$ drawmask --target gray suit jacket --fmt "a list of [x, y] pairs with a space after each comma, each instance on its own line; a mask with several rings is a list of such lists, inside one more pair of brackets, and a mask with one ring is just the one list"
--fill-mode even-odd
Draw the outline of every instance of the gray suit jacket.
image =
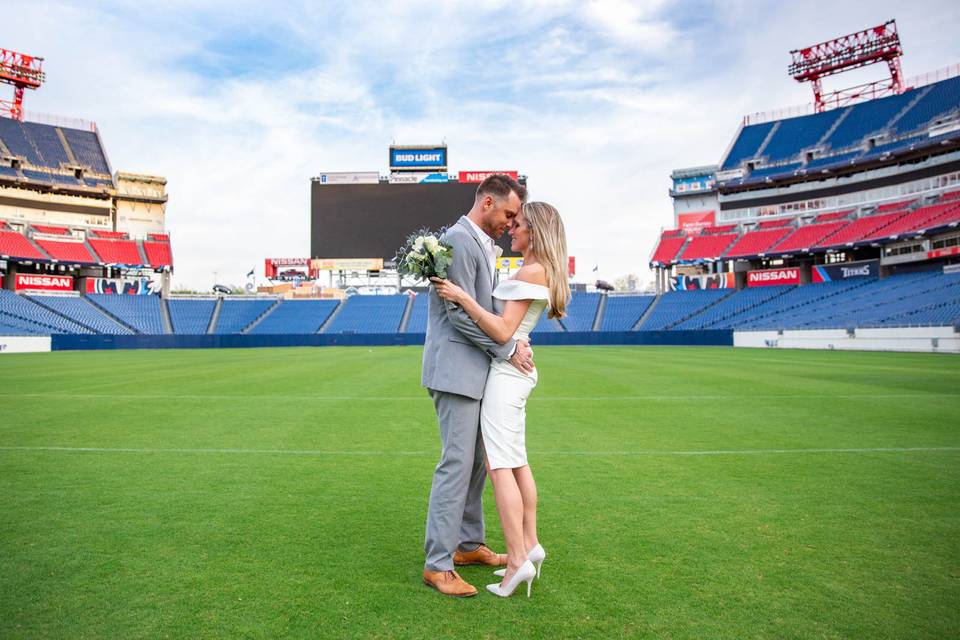
[[[429, 293], [428, 322], [424, 347], [421, 385], [426, 388], [481, 399], [492, 358], [507, 359], [513, 350], [514, 340], [500, 346], [480, 329], [458, 305], [443, 301], [431, 286]], [[486, 310], [497, 313], [501, 310], [492, 297], [494, 283], [491, 278], [487, 255], [466, 218], [462, 217], [445, 233], [444, 240], [451, 245], [453, 262], [448, 269], [448, 278], [472, 297]]]

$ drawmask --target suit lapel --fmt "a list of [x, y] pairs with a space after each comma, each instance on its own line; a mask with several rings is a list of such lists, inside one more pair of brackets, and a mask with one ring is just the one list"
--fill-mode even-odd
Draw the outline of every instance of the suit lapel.
[[[487, 252], [481, 240], [477, 235], [471, 223], [467, 220], [466, 216], [462, 216], [458, 222], [460, 225], [464, 226], [472, 238], [475, 240], [483, 258], [483, 262], [485, 265], [487, 258]], [[491, 292], [496, 285], [496, 270], [494, 270], [494, 279], [491, 278], [490, 265], [485, 266], [484, 273], [491, 286]]]

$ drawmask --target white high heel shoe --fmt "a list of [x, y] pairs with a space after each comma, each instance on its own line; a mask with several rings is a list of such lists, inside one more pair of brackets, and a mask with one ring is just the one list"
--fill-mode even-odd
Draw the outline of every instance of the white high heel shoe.
[[[528, 552], [528, 560], [535, 566], [537, 579], [540, 578], [542, 564], [546, 556], [545, 550], [539, 543]], [[494, 570], [494, 575], [501, 577], [505, 576], [506, 570], [504, 569], [500, 569], [495, 571]]]
[[536, 574], [536, 569], [529, 558], [516, 572], [511, 578], [507, 585], [502, 588], [500, 583], [490, 584], [486, 586], [487, 590], [496, 595], [502, 597], [509, 597], [522, 582], [527, 582], [527, 596], [530, 597], [532, 581]]

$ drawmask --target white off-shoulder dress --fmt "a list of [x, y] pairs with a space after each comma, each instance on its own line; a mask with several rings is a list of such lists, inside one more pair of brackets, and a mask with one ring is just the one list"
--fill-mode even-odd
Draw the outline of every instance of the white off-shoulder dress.
[[[496, 360], [491, 365], [484, 391], [481, 407], [481, 431], [490, 469], [523, 467], [527, 464], [525, 441], [525, 407], [527, 399], [537, 383], [538, 378], [536, 370], [528, 375], [521, 372], [508, 362]], [[526, 340], [548, 304], [548, 287], [511, 279], [500, 283], [493, 292], [493, 296], [501, 300], [533, 300], [513, 337]]]

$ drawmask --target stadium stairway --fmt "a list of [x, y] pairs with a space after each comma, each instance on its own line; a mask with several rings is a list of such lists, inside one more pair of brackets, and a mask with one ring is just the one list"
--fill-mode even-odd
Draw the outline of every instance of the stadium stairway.
[[137, 334], [141, 333], [141, 332], [118, 316], [113, 313], [108, 309], [104, 308], [97, 304], [85, 294], [81, 294], [80, 296], [99, 311], [116, 323], [129, 330], [130, 333]]
[[239, 332], [245, 334], [249, 333], [268, 317], [268, 316], [282, 304], [282, 300], [278, 299], [258, 316], [249, 324]]
[[32, 302], [44, 307], [68, 320], [86, 327], [94, 333], [105, 334], [130, 334], [134, 333], [131, 329], [115, 321], [98, 307], [82, 296], [44, 295], [27, 295]]
[[161, 298], [160, 303], [160, 310], [161, 320], [163, 324], [164, 332], [167, 334], [173, 334], [174, 332], [167, 300], [166, 298]]
[[224, 299], [222, 297], [218, 297], [208, 325], [205, 334], [214, 334], [223, 304]]
[[415, 297], [408, 295], [408, 300], [399, 325], [398, 333], [406, 333], [406, 328], [411, 314], [413, 309]]
[[606, 307], [607, 299], [607, 295], [601, 295], [597, 307], [593, 323], [591, 327], [591, 331], [600, 331]]

